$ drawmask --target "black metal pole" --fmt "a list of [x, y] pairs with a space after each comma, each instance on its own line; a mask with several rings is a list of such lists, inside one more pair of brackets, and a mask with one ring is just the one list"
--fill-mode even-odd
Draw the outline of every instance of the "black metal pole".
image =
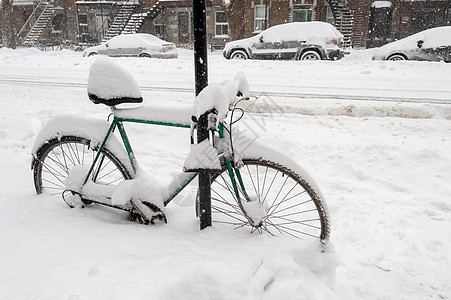
[[268, 0], [266, 0], [265, 5], [265, 21], [264, 28], [262, 28], [262, 30], [266, 30], [268, 26]]
[[[206, 35], [206, 0], [195, 0], [193, 3], [193, 16], [194, 38], [194, 49], [195, 71], [195, 87], [196, 97], [208, 84], [207, 50]], [[199, 173], [199, 206], [200, 230], [212, 225], [211, 212], [211, 187], [210, 174], [209, 170], [201, 170]], [[208, 116], [204, 116], [198, 119], [197, 138], [199, 143], [209, 137], [208, 120]]]

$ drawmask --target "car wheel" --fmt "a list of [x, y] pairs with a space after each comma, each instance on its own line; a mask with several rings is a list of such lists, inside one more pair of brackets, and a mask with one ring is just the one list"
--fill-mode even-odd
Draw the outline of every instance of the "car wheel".
[[318, 52], [317, 52], [313, 50], [308, 50], [310, 51], [306, 51], [301, 55], [300, 60], [321, 60], [321, 57]]
[[146, 58], [151, 58], [151, 56], [150, 55], [146, 53], [143, 53], [139, 55], [139, 57]]
[[236, 50], [231, 54], [230, 59], [235, 59], [246, 60], [248, 58], [247, 55], [244, 51], [240, 50]]
[[88, 58], [89, 57], [93, 56], [98, 54], [96, 52], [92, 52], [88, 54]]
[[407, 59], [404, 55], [400, 54], [396, 54], [389, 56], [387, 59], [387, 60], [392, 61], [400, 61], [407, 60]]

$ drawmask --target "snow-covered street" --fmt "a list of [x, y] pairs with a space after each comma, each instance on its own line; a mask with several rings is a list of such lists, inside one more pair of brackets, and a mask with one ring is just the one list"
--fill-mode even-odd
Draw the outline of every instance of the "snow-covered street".
[[[296, 61], [227, 61], [217, 52], [209, 53], [209, 82], [214, 83], [230, 79], [240, 70], [248, 76], [251, 93], [259, 98], [247, 104], [243, 125], [261, 129], [255, 138], [297, 161], [318, 184], [329, 206], [332, 222], [329, 252], [320, 253], [316, 244], [306, 244], [296, 240], [242, 232], [218, 225], [200, 232], [192, 198], [196, 191], [187, 190], [167, 207], [168, 225], [146, 226], [127, 221], [127, 213], [98, 206], [70, 209], [61, 199], [35, 193], [30, 166], [33, 142], [42, 125], [55, 116], [68, 113], [104, 121], [110, 112], [106, 106], [91, 104], [86, 93], [87, 72], [95, 57], [82, 59], [80, 52], [46, 52], [30, 49], [11, 50], [1, 48], [0, 53], [0, 183], [0, 299], [320, 299], [451, 299], [451, 83], [451, 64], [423, 62], [372, 62], [370, 51], [355, 51], [341, 61], [300, 62]], [[141, 87], [146, 104], [186, 105], [193, 104], [194, 76], [193, 53], [182, 49], [177, 60], [122, 58], [115, 59], [133, 74]], [[167, 129], [162, 127], [133, 125], [128, 128], [139, 162], [153, 175], [164, 181], [180, 170], [189, 150], [189, 134], [186, 129]]]

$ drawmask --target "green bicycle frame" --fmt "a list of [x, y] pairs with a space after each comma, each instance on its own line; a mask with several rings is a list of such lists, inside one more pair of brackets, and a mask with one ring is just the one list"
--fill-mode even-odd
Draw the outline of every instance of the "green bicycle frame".
[[[166, 126], [184, 128], [190, 128], [189, 125], [165, 122], [144, 120], [142, 119], [122, 118], [114, 116], [113, 120], [104, 139], [100, 145], [97, 153], [83, 184], [87, 183], [92, 173], [94, 182], [96, 180], [105, 156], [102, 152], [111, 134], [118, 130], [127, 153], [134, 173], [136, 174], [137, 170], [137, 162], [129, 139], [126, 133], [123, 123], [126, 122], [144, 124]], [[245, 189], [239, 169], [233, 166], [229, 158], [224, 157], [225, 164], [228, 171], [237, 201], [240, 199], [239, 189], [240, 187], [245, 195]], [[173, 193], [169, 198], [164, 201], [164, 206], [168, 205], [187, 185], [191, 183], [198, 174], [197, 171]], [[224, 126], [219, 123], [219, 137], [224, 139]], [[99, 163], [96, 173], [93, 171], [98, 161]], [[235, 174], [238, 180], [238, 184], [235, 178]]]

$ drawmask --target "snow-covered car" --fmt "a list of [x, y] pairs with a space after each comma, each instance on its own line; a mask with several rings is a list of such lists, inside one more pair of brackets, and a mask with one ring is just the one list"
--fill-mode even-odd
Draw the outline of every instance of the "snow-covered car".
[[162, 58], [178, 58], [177, 48], [174, 44], [162, 40], [152, 35], [143, 33], [138, 33], [136, 34], [131, 34], [121, 35], [114, 37], [100, 45], [87, 48], [83, 53], [83, 57], [99, 54], [115, 57], [116, 56], [134, 56], [139, 57]]
[[406, 60], [433, 61], [438, 61], [451, 62], [451, 26], [446, 26], [444, 27], [439, 27], [426, 30], [394, 42], [385, 45], [375, 50], [372, 59], [375, 60], [389, 60], [393, 61]]
[[344, 51], [340, 48], [343, 40], [343, 36], [335, 27], [328, 23], [316, 21], [311, 22], [297, 22], [278, 25], [272, 27], [250, 38], [233, 41], [226, 44], [223, 53], [224, 57], [228, 59], [275, 59], [288, 60], [292, 59], [297, 60], [337, 60], [343, 57]]

